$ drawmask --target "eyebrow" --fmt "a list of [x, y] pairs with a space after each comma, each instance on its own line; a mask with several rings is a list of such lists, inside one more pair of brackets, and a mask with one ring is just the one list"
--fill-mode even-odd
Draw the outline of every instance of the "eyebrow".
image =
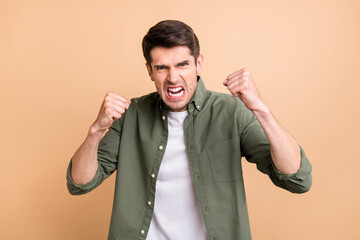
[[[184, 60], [184, 61], [177, 63], [176, 66], [179, 66], [183, 64], [189, 64], [189, 60]], [[160, 64], [158, 65], [154, 65], [154, 68], [165, 67], [165, 68], [169, 67], [164, 64]]]

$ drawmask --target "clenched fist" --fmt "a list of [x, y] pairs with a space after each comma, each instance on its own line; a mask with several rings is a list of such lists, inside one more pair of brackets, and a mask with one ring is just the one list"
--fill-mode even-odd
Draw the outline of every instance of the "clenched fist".
[[104, 131], [109, 128], [116, 119], [119, 119], [126, 109], [128, 109], [131, 102], [130, 100], [119, 95], [113, 92], [108, 92], [106, 95], [102, 104], [99, 112], [97, 118], [93, 124], [94, 129], [99, 132]]
[[232, 95], [239, 98], [245, 105], [249, 110], [254, 111], [264, 106], [264, 104], [261, 99], [258, 91], [249, 70], [247, 68], [243, 68], [229, 75], [223, 83], [228, 89]]

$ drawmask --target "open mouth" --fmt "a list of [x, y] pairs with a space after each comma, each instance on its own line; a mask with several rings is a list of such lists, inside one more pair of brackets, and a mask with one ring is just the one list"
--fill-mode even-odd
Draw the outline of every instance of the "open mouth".
[[168, 87], [167, 90], [167, 94], [169, 98], [174, 98], [172, 99], [181, 98], [184, 94], [184, 89], [181, 87]]

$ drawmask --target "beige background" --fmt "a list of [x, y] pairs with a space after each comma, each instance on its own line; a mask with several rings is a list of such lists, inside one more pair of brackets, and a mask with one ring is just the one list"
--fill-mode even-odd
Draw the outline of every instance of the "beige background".
[[339, 239], [360, 240], [360, 180], [359, 175], [360, 159], [358, 154], [360, 129], [360, 4], [358, 0], [291, 1], [281, 0], [218, 1], [214, 0], [152, 1], [96, 1], [44, 0], [22, 1], [0, 0], [0, 186], [0, 239], [106, 239], [109, 225], [115, 178], [110, 178], [90, 194], [77, 197], [69, 195], [66, 188], [65, 172], [69, 160], [86, 135], [88, 128], [95, 118], [103, 97], [110, 89], [130, 98], [145, 94], [156, 89], [147, 76], [140, 45], [143, 36], [152, 25], [163, 19], [180, 19], [192, 26], [199, 38], [205, 63], [202, 76], [208, 89], [225, 92], [222, 82], [227, 75], [243, 67], [250, 68], [264, 99], [280, 122], [304, 148], [313, 165], [313, 188], [305, 195], [293, 195], [272, 185], [268, 177], [258, 172], [253, 164], [243, 161], [248, 204], [253, 239], [296, 240]]

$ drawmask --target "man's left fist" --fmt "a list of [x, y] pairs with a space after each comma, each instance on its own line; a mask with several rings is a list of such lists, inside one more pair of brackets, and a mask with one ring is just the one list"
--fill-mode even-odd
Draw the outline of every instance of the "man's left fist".
[[245, 105], [249, 110], [254, 111], [263, 107], [264, 105], [260, 97], [260, 95], [257, 89], [254, 81], [250, 73], [249, 69], [245, 68], [240, 69], [240, 70], [233, 73], [229, 75], [223, 83], [228, 89], [232, 95], [239, 98]]

